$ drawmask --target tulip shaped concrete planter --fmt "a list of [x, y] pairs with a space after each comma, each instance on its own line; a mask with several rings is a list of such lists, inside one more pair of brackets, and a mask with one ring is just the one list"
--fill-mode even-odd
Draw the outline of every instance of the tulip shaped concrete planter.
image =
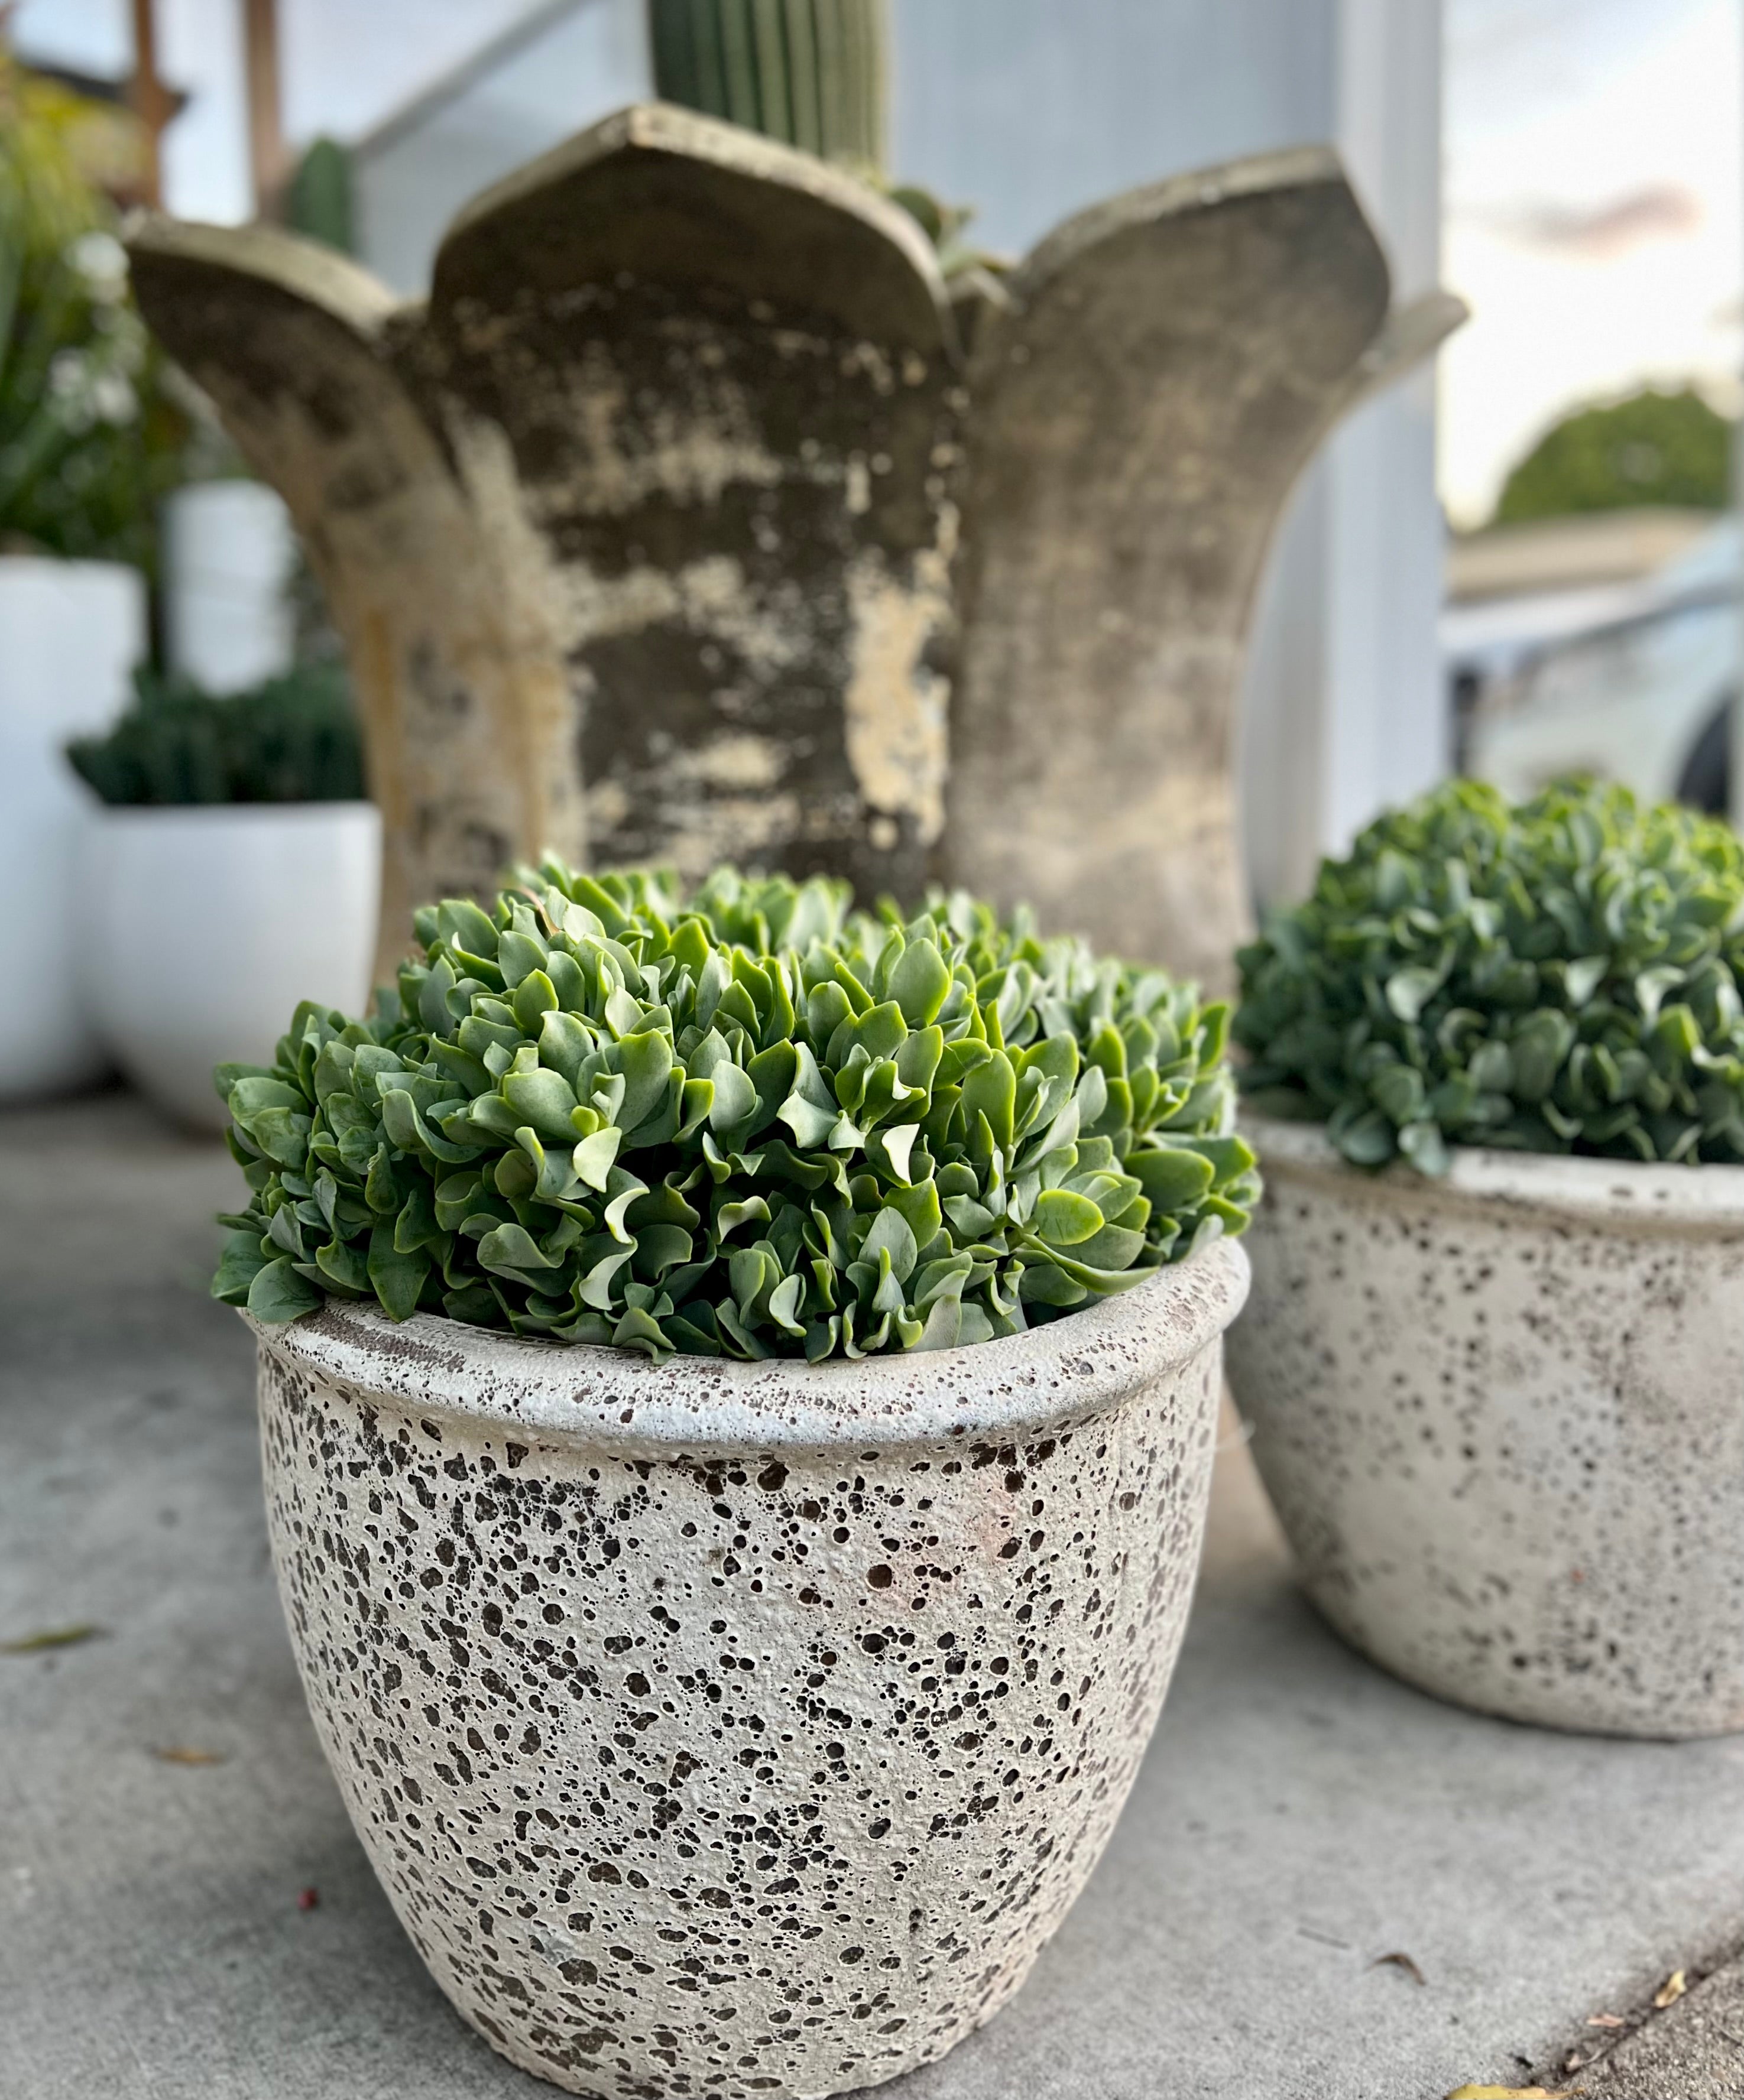
[[1744, 1729], [1744, 1168], [1658, 1165], [1463, 1149], [1439, 1182], [1397, 1165], [1375, 1176], [1343, 1163], [1318, 1128], [1247, 1119], [1269, 1189], [1250, 1234], [1253, 1299], [1229, 1350], [1231, 1388], [1253, 1432], [1252, 1449], [1315, 1604], [1343, 1636], [1384, 1667], [1444, 1698], [1524, 1722], [1636, 1736], [1680, 1737]]
[[1230, 752], [1249, 611], [1265, 550], [1297, 473], [1344, 412], [1428, 354], [1464, 311], [1444, 293], [1390, 309], [1388, 262], [1335, 157], [1312, 147], [1182, 174], [1094, 205], [1053, 231], [1000, 282], [976, 270], [946, 280], [915, 221], [843, 170], [690, 112], [655, 103], [622, 109], [506, 178], [464, 208], [442, 239], [428, 298], [408, 305], [344, 257], [276, 230], [140, 222], [130, 238], [134, 287], [148, 320], [212, 399], [242, 453], [285, 497], [348, 646], [373, 779], [387, 817], [380, 976], [393, 970], [422, 898], [491, 892], [504, 864], [554, 849], [579, 864], [671, 863], [689, 880], [723, 859], [846, 877], [864, 898], [956, 882], [1218, 987], [1247, 921]]
[[1157, 1716], [1185, 1623], [1208, 1491], [1224, 1330], [1243, 1302], [1248, 1269], [1239, 1246], [1222, 1242], [1124, 1294], [1029, 1334], [942, 1352], [825, 1364], [669, 1360], [500, 1337], [422, 1313], [396, 1328], [376, 1308], [342, 1304], [260, 1335], [263, 1450], [273, 1544], [287, 1615], [313, 1715], [357, 1831], [418, 1950], [461, 2014], [521, 2067], [589, 2095], [821, 2095], [881, 2082], [945, 2053], [1009, 1999], [1089, 1876], [1120, 1811]]

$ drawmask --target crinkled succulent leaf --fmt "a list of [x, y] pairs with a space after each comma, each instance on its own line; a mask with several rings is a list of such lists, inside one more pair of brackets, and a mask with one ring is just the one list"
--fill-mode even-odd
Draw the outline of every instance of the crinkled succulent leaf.
[[1512, 808], [1492, 788], [1456, 782], [1371, 825], [1344, 859], [1323, 862], [1312, 895], [1296, 909], [1274, 915], [1238, 959], [1243, 990], [1233, 1034], [1249, 1054], [1243, 1090], [1262, 1113], [1322, 1122], [1346, 1160], [1377, 1168], [1401, 1155], [1427, 1175], [1446, 1171], [1450, 1146], [1464, 1145], [1687, 1162], [1744, 1160], [1744, 845], [1726, 825], [1673, 805], [1643, 810], [1623, 788], [1564, 782]]
[[397, 1320], [420, 1308], [520, 1334], [666, 1353], [811, 1358], [950, 1347], [1018, 1331], [1121, 1290], [1247, 1220], [1258, 1190], [1251, 1150], [1234, 1132], [1234, 1083], [1222, 1058], [1228, 1015], [1158, 972], [1135, 972], [953, 894], [912, 919], [850, 912], [844, 885], [717, 873], [689, 899], [650, 874], [582, 876], [549, 860], [483, 907], [453, 899], [417, 914], [418, 953], [369, 1021], [300, 1006], [270, 1068], [223, 1066], [218, 1076], [253, 1202], [232, 1215], [214, 1293], [267, 1321], [293, 1319], [330, 1295], [375, 1298]]

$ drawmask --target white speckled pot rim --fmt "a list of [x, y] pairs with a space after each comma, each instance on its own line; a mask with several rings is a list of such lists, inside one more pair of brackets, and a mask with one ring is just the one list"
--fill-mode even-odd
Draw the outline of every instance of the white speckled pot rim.
[[1138, 1388], [1185, 1365], [1221, 1336], [1245, 1303], [1250, 1279], [1247, 1257], [1237, 1242], [1216, 1240], [1192, 1260], [1163, 1268], [1135, 1288], [1027, 1333], [942, 1352], [876, 1356], [855, 1362], [775, 1359], [757, 1363], [677, 1355], [660, 1365], [628, 1350], [516, 1338], [422, 1312], [397, 1326], [376, 1305], [330, 1299], [324, 1309], [288, 1325], [267, 1326], [242, 1314], [265, 1348], [285, 1362], [360, 1399], [441, 1415], [633, 1455], [707, 1450], [881, 1447], [974, 1434], [1008, 1440], [1117, 1406]]
[[1454, 1147], [1448, 1175], [1432, 1180], [1401, 1161], [1376, 1172], [1352, 1166], [1337, 1152], [1320, 1124], [1285, 1122], [1243, 1112], [1240, 1126], [1259, 1154], [1261, 1172], [1274, 1185], [1297, 1180], [1362, 1182], [1383, 1199], [1390, 1194], [1419, 1202], [1431, 1195], [1454, 1207], [1503, 1206], [1552, 1220], [1578, 1220], [1585, 1229], [1640, 1233], [1744, 1234], [1744, 1166], [1665, 1164], [1469, 1147]]

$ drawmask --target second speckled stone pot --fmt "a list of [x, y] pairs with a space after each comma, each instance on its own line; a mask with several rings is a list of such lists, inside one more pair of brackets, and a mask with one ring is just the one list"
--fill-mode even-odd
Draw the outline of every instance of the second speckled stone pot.
[[1247, 1118], [1268, 1188], [1251, 1234], [1252, 1302], [1228, 1350], [1231, 1386], [1309, 1596], [1337, 1630], [1376, 1662], [1442, 1697], [1521, 1721], [1627, 1736], [1676, 1737], [1744, 1730], [1744, 1171], [1459, 1149], [1446, 1180], [1431, 1182], [1402, 1165], [1373, 1176], [1344, 1164], [1318, 1128]]
[[1027, 1335], [944, 1352], [820, 1365], [669, 1360], [514, 1340], [422, 1314], [397, 1328], [374, 1308], [334, 1305], [289, 1327], [259, 1329], [263, 1449], [272, 1537], [287, 1616], [316, 1723], [358, 1833], [419, 1952], [461, 2014], [516, 2064], [578, 2093], [621, 2097], [822, 2095], [880, 2082], [943, 2054], [1006, 2001], [1082, 1887], [1110, 1833], [1154, 1726], [1183, 1631], [1201, 1542], [1221, 1379], [1221, 1338], [1247, 1288], [1242, 1250], [1221, 1242], [1122, 1295]]

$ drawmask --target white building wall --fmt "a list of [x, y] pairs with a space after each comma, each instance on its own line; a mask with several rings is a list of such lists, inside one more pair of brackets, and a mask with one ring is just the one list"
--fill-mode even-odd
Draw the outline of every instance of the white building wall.
[[922, 181], [952, 202], [977, 205], [974, 236], [993, 249], [1020, 254], [1060, 219], [1112, 192], [1212, 161], [1325, 138], [1335, 90], [1336, 0], [892, 0], [891, 168], [900, 178]]
[[423, 294], [443, 232], [463, 203], [533, 157], [617, 108], [652, 93], [644, 0], [550, 0], [445, 82], [439, 83], [354, 148], [354, 199], [360, 257], [392, 288], [410, 297]]
[[[1243, 722], [1243, 796], [1250, 876], [1261, 902], [1287, 900], [1307, 887], [1321, 853], [1340, 849], [1380, 809], [1420, 792], [1450, 769], [1450, 727], [1436, 629], [1442, 595], [1444, 528], [1435, 490], [1435, 377], [1432, 365], [1366, 405], [1337, 435], [1297, 490], [1265, 581]], [[1334, 139], [1390, 258], [1395, 300], [1404, 302], [1435, 288], [1440, 256], [1441, 0], [1340, 0]]]

